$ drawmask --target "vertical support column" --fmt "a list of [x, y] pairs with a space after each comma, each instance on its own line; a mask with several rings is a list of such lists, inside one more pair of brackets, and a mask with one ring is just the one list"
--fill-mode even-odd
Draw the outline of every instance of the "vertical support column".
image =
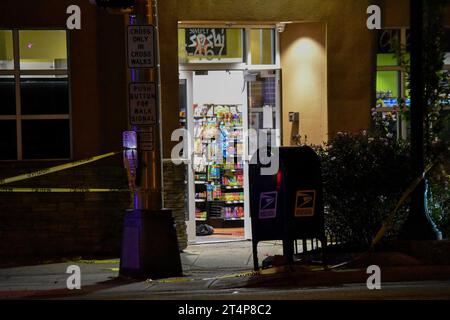
[[[159, 66], [158, 43], [157, 41], [154, 59], [156, 68], [148, 69], [131, 69], [131, 82], [155, 82], [157, 86], [157, 109], [158, 119], [156, 125], [151, 126], [153, 134], [153, 150], [138, 150], [139, 158], [139, 167], [138, 176], [139, 185], [137, 188], [134, 201], [135, 209], [152, 210], [161, 210], [163, 205], [162, 194], [161, 139], [160, 128], [161, 120], [160, 95]], [[156, 2], [145, 0], [137, 0], [133, 14], [130, 15], [130, 25], [155, 25], [156, 19]], [[138, 125], [133, 125], [132, 130], [137, 132], [138, 137], [141, 131]], [[155, 29], [155, 34], [158, 34], [157, 25]]]
[[[424, 94], [425, 86], [423, 72], [424, 55], [423, 48], [424, 31], [423, 27], [424, 21], [424, 0], [410, 0], [410, 17], [411, 39], [411, 150], [413, 178], [423, 175], [424, 169], [424, 120], [426, 105], [424, 98]], [[423, 180], [411, 195], [411, 211], [405, 224], [404, 229], [403, 237], [408, 240], [434, 240], [439, 238], [439, 234], [429, 216], [425, 204], [425, 183]]]
[[23, 148], [22, 141], [22, 121], [21, 114], [22, 116], [21, 107], [21, 84], [22, 78], [21, 80], [20, 65], [20, 53], [19, 34], [19, 30], [15, 29], [11, 32], [13, 32], [13, 48], [14, 70], [15, 89], [16, 111], [16, 125], [17, 147], [17, 160], [23, 160], [23, 156], [22, 152]]
[[[137, 132], [138, 169], [137, 167], [136, 187], [134, 195], [134, 210], [130, 210], [125, 214], [120, 271], [121, 276], [136, 278], [149, 278], [153, 279], [183, 275], [174, 219], [171, 211], [163, 209], [162, 181], [161, 126], [161, 112], [158, 33], [157, 18], [157, 0], [136, 0], [133, 12], [129, 16], [129, 25], [154, 26], [153, 38], [146, 34], [144, 42], [156, 39], [153, 54], [153, 68], [149, 68], [150, 64], [144, 64], [145, 68], [130, 68], [130, 83], [134, 83], [133, 87], [139, 83], [143, 84], [144, 95], [156, 95], [156, 106], [148, 106], [153, 102], [146, 99], [138, 104], [136, 109], [143, 107], [143, 117], [150, 118], [156, 114], [156, 121], [147, 119], [131, 121], [134, 115], [130, 114], [131, 130]], [[150, 82], [156, 83], [156, 88], [154, 93]]]

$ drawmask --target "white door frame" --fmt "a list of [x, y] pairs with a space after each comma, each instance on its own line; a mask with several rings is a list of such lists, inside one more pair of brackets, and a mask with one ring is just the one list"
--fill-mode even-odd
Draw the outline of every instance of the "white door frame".
[[[189, 219], [186, 223], [187, 229], [188, 243], [195, 243], [196, 241], [195, 194], [194, 178], [193, 157], [193, 153], [187, 155], [189, 156], [185, 159], [187, 162], [186, 168], [187, 172], [187, 183], [188, 211]], [[183, 79], [186, 80], [187, 99], [186, 104], [186, 127], [189, 133], [189, 137], [193, 137], [193, 112], [192, 108], [193, 100], [193, 72], [189, 71], [179, 71], [179, 79]], [[193, 139], [186, 139], [185, 144], [183, 148], [188, 151], [193, 150]], [[189, 146], [186, 144], [190, 144]]]
[[[192, 107], [193, 101], [193, 72], [202, 70], [219, 71], [224, 71], [229, 70], [245, 72], [247, 70], [276, 70], [276, 84], [277, 88], [276, 93], [276, 123], [278, 130], [276, 138], [278, 147], [281, 143], [281, 92], [280, 73], [281, 67], [279, 35], [277, 31], [274, 38], [275, 44], [275, 64], [267, 65], [260, 65], [252, 64], [250, 50], [246, 49], [246, 62], [240, 63], [179, 63], [179, 75], [180, 79], [186, 79], [187, 85], [187, 103], [186, 118], [187, 126], [190, 136], [193, 137], [193, 112]], [[189, 221], [187, 221], [187, 230], [189, 243], [195, 243], [196, 239], [195, 202], [195, 192], [194, 177], [193, 158], [191, 154], [188, 160], [188, 185]], [[250, 207], [249, 180], [248, 167], [249, 161], [247, 141], [244, 138], [244, 145], [243, 149], [244, 153], [244, 213], [244, 236], [247, 240], [251, 239], [252, 232], [251, 228]], [[243, 102], [243, 128], [244, 132], [248, 132], [248, 81], [245, 84], [245, 98]], [[257, 25], [252, 26], [244, 25], [246, 48], [250, 48], [250, 29], [260, 27]], [[187, 150], [193, 150], [193, 141], [190, 141], [191, 147]]]

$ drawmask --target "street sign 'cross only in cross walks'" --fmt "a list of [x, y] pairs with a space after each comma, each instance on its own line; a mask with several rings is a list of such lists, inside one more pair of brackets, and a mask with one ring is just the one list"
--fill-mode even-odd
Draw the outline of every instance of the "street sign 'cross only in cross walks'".
[[127, 39], [127, 43], [128, 63], [129, 68], [155, 68], [155, 36], [154, 27], [151, 25], [128, 25]]

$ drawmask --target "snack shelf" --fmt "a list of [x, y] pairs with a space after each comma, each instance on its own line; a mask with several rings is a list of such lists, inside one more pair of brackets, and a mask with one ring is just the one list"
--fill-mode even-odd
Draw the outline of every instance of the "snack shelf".
[[[206, 197], [206, 205], [204, 209], [207, 213], [207, 219], [241, 220], [244, 214], [243, 177], [243, 167], [242, 154], [243, 148], [242, 115], [237, 105], [219, 105], [207, 104], [205, 105], [194, 105], [193, 115], [194, 121], [194, 168], [195, 174], [196, 196]], [[199, 202], [196, 207], [203, 206]]]

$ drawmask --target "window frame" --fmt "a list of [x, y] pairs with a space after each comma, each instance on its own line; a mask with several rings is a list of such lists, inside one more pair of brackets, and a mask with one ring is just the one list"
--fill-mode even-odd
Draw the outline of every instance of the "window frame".
[[[233, 25], [217, 23], [200, 24], [198, 23], [178, 22], [178, 29], [191, 28], [228, 28], [233, 29], [237, 28], [242, 29], [243, 53], [243, 62], [239, 63], [222, 63], [218, 62], [210, 63], [182, 63], [178, 62], [179, 70], [182, 71], [205, 70], [272, 70], [276, 69], [277, 70], [281, 69], [281, 61], [279, 33], [275, 24], [237, 24]], [[253, 64], [251, 60], [251, 47], [250, 30], [252, 29], [270, 29], [274, 31], [272, 40], [273, 46], [273, 56], [274, 54], [273, 64]]]
[[[406, 97], [406, 77], [405, 72], [401, 66], [400, 65], [394, 66], [380, 66], [376, 65], [376, 71], [398, 71], [400, 74], [399, 93], [401, 96], [399, 97]], [[407, 38], [406, 34], [409, 29], [409, 27], [405, 27], [401, 28], [386, 28], [382, 30], [400, 30], [400, 43], [401, 45], [406, 47], [407, 43]], [[450, 64], [444, 64], [443, 66], [443, 70], [445, 70], [450, 71]]]
[[[376, 61], [376, 72], [385, 71], [392, 71], [399, 72], [398, 87], [398, 98], [404, 97], [406, 93], [405, 76], [405, 72], [401, 66], [400, 65], [390, 66], [378, 66]], [[400, 45], [402, 46], [406, 46], [406, 28], [386, 28], [381, 30], [399, 30], [400, 32]], [[384, 110], [385, 108], [377, 108], [379, 109], [383, 109], [383, 110], [378, 112], [382, 112], [391, 111], [390, 107], [389, 110]], [[375, 60], [376, 59], [377, 59], [378, 52], [376, 52]], [[375, 85], [376, 87], [376, 82]]]
[[[16, 111], [15, 115], [0, 115], [0, 121], [5, 120], [16, 120], [16, 132], [17, 154], [16, 159], [0, 160], [1, 162], [24, 161], [54, 161], [69, 160], [73, 159], [73, 137], [72, 114], [72, 96], [70, 66], [70, 34], [66, 29], [52, 28], [1, 28], [1, 30], [11, 31], [13, 44], [13, 64], [14, 68], [10, 70], [0, 70], [0, 76], [13, 76], [15, 85], [15, 103]], [[22, 120], [68, 120], [69, 124], [69, 158], [27, 159], [23, 158], [22, 124]], [[68, 113], [62, 114], [50, 114], [28, 115], [22, 114], [21, 93], [21, 76], [63, 76], [67, 77], [68, 91]], [[67, 69], [26, 69], [22, 70], [20, 67], [20, 44], [19, 33], [26, 30], [35, 31], [65, 31], [66, 40], [67, 62]]]
[[[378, 52], [376, 52], [375, 55], [376, 72], [383, 71], [394, 71], [399, 72], [399, 98], [406, 98], [406, 90], [407, 92], [406, 83], [406, 74], [404, 69], [400, 65], [392, 66], [378, 66], [377, 61], [377, 56]], [[407, 137], [407, 126], [404, 120], [399, 115], [397, 118], [397, 139], [403, 138]], [[394, 28], [385, 28], [381, 30], [400, 30], [400, 44], [403, 48], [407, 46], [407, 30], [411, 29], [408, 27], [402, 27], [398, 28], [392, 27]], [[395, 110], [399, 107], [397, 106], [393, 107], [385, 107], [375, 108], [375, 111], [381, 113], [392, 112], [390, 111]], [[444, 59], [444, 64], [442, 70], [450, 71], [450, 64], [446, 64]], [[376, 74], [375, 77], [375, 88], [374, 92], [376, 92]], [[449, 107], [445, 107], [444, 110], [449, 110]], [[374, 100], [376, 102], [376, 96]]]

